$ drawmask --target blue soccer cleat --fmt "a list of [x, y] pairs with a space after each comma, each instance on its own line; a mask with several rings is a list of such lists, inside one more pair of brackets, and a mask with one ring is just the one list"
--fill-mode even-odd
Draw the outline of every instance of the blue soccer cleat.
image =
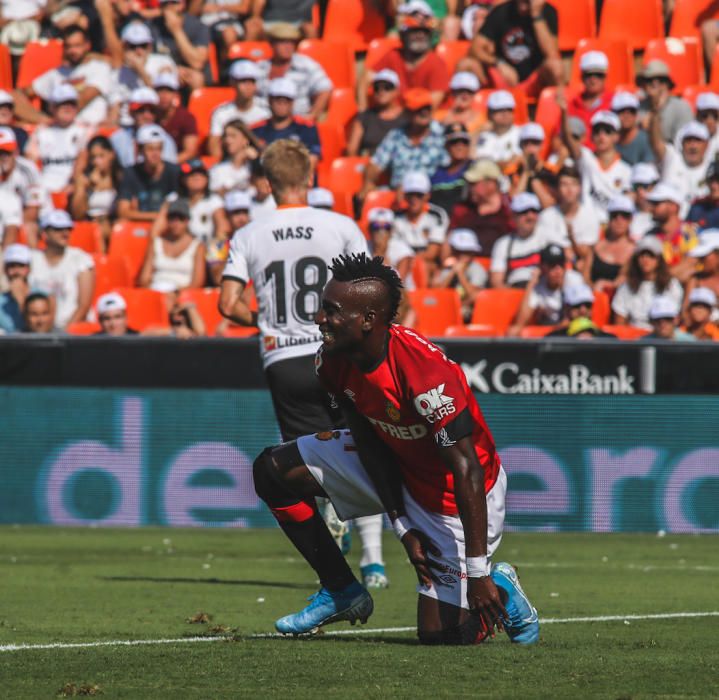
[[364, 586], [369, 589], [384, 589], [389, 587], [389, 580], [386, 574], [384, 565], [376, 563], [375, 563], [360, 567], [360, 571]]
[[365, 588], [358, 581], [353, 581], [349, 586], [339, 592], [332, 592], [323, 587], [316, 593], [309, 598], [309, 605], [297, 613], [285, 616], [276, 621], [275, 626], [279, 633], [296, 635], [314, 633], [321, 627], [325, 625], [345, 620], [354, 625], [358, 619], [364, 625], [373, 611], [373, 600]]
[[493, 565], [490, 576], [497, 587], [502, 589], [508, 595], [504, 605], [510, 618], [503, 620], [505, 629], [512, 642], [520, 644], [532, 644], [537, 642], [539, 637], [539, 621], [537, 612], [528, 599], [519, 582], [515, 569], [509, 563], [501, 562]]

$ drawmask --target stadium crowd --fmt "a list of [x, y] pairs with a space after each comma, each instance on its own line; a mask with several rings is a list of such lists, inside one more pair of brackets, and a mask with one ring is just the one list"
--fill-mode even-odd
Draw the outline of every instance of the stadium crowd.
[[0, 331], [5, 333], [150, 334], [182, 337], [251, 335], [257, 329], [233, 326], [217, 312], [218, 287], [233, 232], [276, 207], [260, 159], [264, 147], [281, 138], [305, 143], [316, 168], [309, 204], [354, 216], [372, 247], [400, 272], [407, 292], [401, 321], [431, 336], [559, 336], [719, 340], [719, 63], [715, 60], [719, 28], [719, 4], [713, 0], [526, 0], [111, 0], [0, 0], [0, 235], [3, 258], [0, 298]]

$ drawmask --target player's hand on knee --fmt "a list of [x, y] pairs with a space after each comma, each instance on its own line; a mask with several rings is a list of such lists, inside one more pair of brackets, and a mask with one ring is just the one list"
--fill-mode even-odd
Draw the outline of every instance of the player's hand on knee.
[[442, 554], [426, 534], [416, 529], [412, 528], [405, 533], [401, 541], [404, 546], [410, 561], [415, 568], [419, 581], [422, 585], [429, 586], [437, 580], [431, 569], [438, 566], [427, 557], [427, 552], [439, 558]]
[[470, 612], [481, 617], [484, 621], [491, 635], [494, 636], [494, 629], [503, 630], [503, 618], [508, 619], [508, 614], [503, 604], [497, 587], [489, 576], [479, 578], [469, 577], [468, 582], [467, 596]]

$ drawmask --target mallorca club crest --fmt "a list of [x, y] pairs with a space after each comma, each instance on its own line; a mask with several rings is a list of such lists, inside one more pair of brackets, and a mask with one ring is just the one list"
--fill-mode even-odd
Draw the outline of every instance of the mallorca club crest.
[[399, 422], [401, 418], [400, 410], [390, 402], [392, 401], [388, 401], [386, 407], [386, 413], [389, 418], [394, 422]]

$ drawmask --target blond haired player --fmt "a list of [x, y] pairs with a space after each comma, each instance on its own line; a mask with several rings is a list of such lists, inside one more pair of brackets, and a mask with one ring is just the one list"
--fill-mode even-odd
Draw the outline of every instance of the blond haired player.
[[[283, 440], [293, 440], [303, 435], [332, 429], [342, 423], [342, 416], [320, 385], [314, 372], [314, 356], [321, 343], [321, 336], [314, 322], [323, 289], [329, 278], [328, 264], [334, 257], [368, 251], [365, 238], [355, 223], [347, 216], [307, 206], [307, 191], [311, 187], [312, 171], [309, 151], [300, 143], [289, 140], [278, 140], [270, 145], [263, 154], [262, 164], [279, 207], [237, 231], [231, 241], [229, 257], [223, 274], [219, 307], [224, 317], [243, 325], [258, 325], [261, 333], [261, 350], [265, 372]], [[382, 561], [381, 533], [382, 516], [369, 516], [355, 521], [363, 546], [360, 566], [366, 586], [386, 588], [387, 580]], [[255, 316], [243, 299], [242, 294], [250, 279], [254, 285], [260, 311]]]

